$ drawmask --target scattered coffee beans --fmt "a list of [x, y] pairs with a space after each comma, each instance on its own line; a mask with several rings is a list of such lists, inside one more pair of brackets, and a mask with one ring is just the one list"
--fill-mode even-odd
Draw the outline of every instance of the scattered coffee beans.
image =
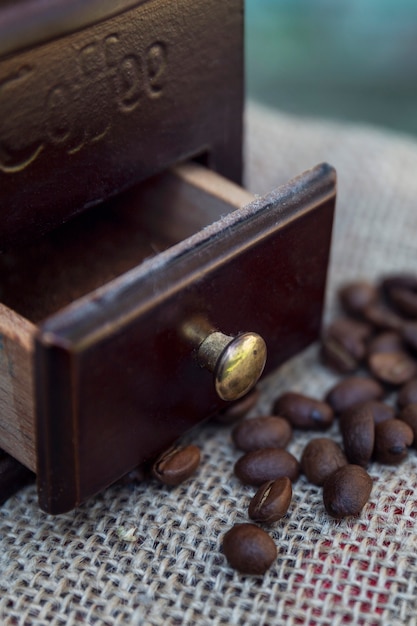
[[323, 500], [326, 511], [332, 516], [336, 518], [342, 518], [347, 516], [358, 515], [366, 504], [370, 496], [372, 488], [372, 480], [366, 470], [361, 467], [356, 465], [348, 464], [340, 468], [328, 477], [323, 486]]
[[343, 451], [335, 441], [329, 438], [321, 438], [311, 439], [304, 449], [300, 462], [302, 470], [310, 483], [320, 486], [322, 486], [326, 479], [339, 468], [348, 463], [347, 459]]
[[232, 433], [232, 438], [237, 448], [247, 452], [264, 448], [285, 448], [289, 442], [292, 436], [292, 429], [290, 423], [282, 417], [266, 416], [241, 421], [235, 428]]
[[374, 447], [375, 433], [375, 425], [373, 415], [371, 409], [365, 406], [361, 405], [359, 407], [351, 409], [342, 414], [340, 421], [340, 429], [342, 434], [345, 453], [349, 463], [366, 467], [369, 463], [371, 459]]
[[200, 451], [198, 447], [194, 445], [189, 445], [185, 447], [172, 447], [161, 455], [155, 463], [152, 470], [155, 477], [161, 482], [168, 485], [178, 485], [186, 480], [194, 474], [200, 463]]
[[273, 413], [286, 418], [294, 428], [302, 429], [323, 430], [331, 426], [334, 417], [332, 408], [326, 403], [310, 397], [298, 393], [288, 392], [281, 395], [275, 402], [273, 406]]
[[375, 427], [375, 444], [374, 455], [376, 460], [385, 464], [397, 464], [404, 460], [408, 454], [408, 448], [412, 445], [414, 438], [414, 434], [412, 428], [404, 421], [397, 419], [383, 421]]
[[255, 521], [265, 523], [272, 523], [282, 518], [287, 513], [292, 497], [292, 485], [289, 477], [282, 477], [275, 480], [268, 481], [261, 486], [251, 500], [248, 511], [249, 517]]
[[[350, 374], [328, 391], [324, 401], [293, 392], [284, 393], [273, 402], [273, 416], [254, 417], [238, 424], [232, 432], [233, 441], [238, 448], [246, 452], [235, 464], [235, 474], [245, 484], [259, 487], [249, 504], [248, 516], [258, 523], [270, 524], [279, 520], [287, 513], [292, 497], [292, 482], [297, 479], [301, 469], [310, 483], [323, 487], [323, 504], [329, 515], [338, 518], [359, 514], [369, 499], [372, 489], [372, 480], [365, 468], [373, 458], [382, 463], [395, 464], [406, 458], [410, 445], [417, 447], [417, 275], [398, 274], [385, 277], [377, 287], [365, 281], [356, 281], [342, 287], [338, 294], [345, 316], [335, 321], [323, 332], [321, 355], [325, 363], [340, 373]], [[277, 549], [271, 537], [257, 525], [247, 523], [236, 525], [223, 536], [223, 551], [232, 567], [243, 573], [256, 575], [265, 573], [277, 556]], [[167, 484], [175, 485], [189, 477], [199, 464], [200, 455], [195, 445], [184, 448], [173, 448], [160, 457], [153, 467], [154, 475]], [[300, 462], [285, 449], [291, 438], [292, 428], [316, 430], [325, 429], [332, 425], [335, 414], [340, 416], [339, 422], [344, 451], [333, 439], [322, 437], [313, 439], [305, 446]], [[241, 419], [257, 403], [259, 392], [255, 391], [221, 412], [216, 421], [229, 424]], [[397, 395], [398, 419], [394, 408], [382, 401], [386, 390], [400, 387]], [[351, 374], [361, 367], [368, 369], [368, 376]]]
[[380, 400], [384, 395], [384, 389], [378, 382], [373, 379], [368, 377], [350, 376], [337, 383], [326, 395], [326, 400], [336, 413], [341, 413], [357, 405], [370, 400]]
[[259, 486], [268, 481], [286, 476], [293, 482], [298, 478], [300, 471], [300, 465], [296, 458], [286, 450], [274, 448], [267, 448], [248, 452], [237, 461], [234, 468], [235, 474], [244, 484]]
[[277, 556], [277, 548], [272, 538], [261, 528], [253, 524], [247, 523], [237, 524], [226, 533], [223, 538], [223, 551], [227, 559], [232, 567], [242, 573], [254, 575], [263, 575], [270, 567]]

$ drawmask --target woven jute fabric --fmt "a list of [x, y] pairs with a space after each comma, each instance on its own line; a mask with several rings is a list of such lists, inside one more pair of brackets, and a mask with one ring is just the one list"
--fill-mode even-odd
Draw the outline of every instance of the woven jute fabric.
[[[417, 624], [417, 454], [414, 450], [400, 466], [384, 466], [374, 463], [369, 468], [374, 484], [370, 500], [359, 517], [336, 521], [324, 511], [321, 490], [301, 477], [294, 486], [293, 500], [287, 516], [268, 530], [278, 546], [278, 559], [263, 577], [244, 576], [230, 569], [221, 550], [221, 537], [234, 523], [247, 521], [247, 506], [254, 489], [240, 484], [232, 470], [239, 453], [231, 444], [230, 428], [211, 423], [189, 436], [202, 449], [202, 464], [195, 477], [177, 488], [167, 487], [152, 481], [129, 486], [115, 485], [69, 514], [53, 517], [39, 511], [35, 486], [27, 486], [0, 509], [0, 623], [5, 625], [84, 624], [203, 625], [340, 625]], [[336, 288], [344, 281], [360, 277], [370, 279], [395, 270], [417, 270], [417, 142], [411, 138], [364, 127], [300, 119], [251, 105], [247, 109], [246, 184], [254, 193], [264, 193], [323, 160], [335, 166], [338, 173], [338, 198], [326, 303], [326, 320], [336, 312]], [[272, 401], [282, 390], [296, 390], [321, 399], [338, 378], [319, 364], [316, 344], [261, 382], [261, 399], [250, 415], [269, 414]], [[296, 433], [288, 449], [298, 457], [313, 433]], [[336, 424], [328, 434], [341, 441]]]

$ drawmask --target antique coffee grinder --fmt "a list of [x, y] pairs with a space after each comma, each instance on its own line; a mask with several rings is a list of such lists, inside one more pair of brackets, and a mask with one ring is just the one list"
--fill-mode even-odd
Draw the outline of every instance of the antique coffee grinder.
[[188, 430], [251, 390], [263, 372], [267, 373], [318, 338], [320, 328], [336, 191], [335, 170], [323, 163], [263, 197], [255, 198], [242, 187], [243, 43], [243, 0], [135, 0], [47, 0], [20, 0], [0, 8], [0, 447], [36, 474], [40, 508], [53, 514], [69, 510], [139, 465], [152, 460]]

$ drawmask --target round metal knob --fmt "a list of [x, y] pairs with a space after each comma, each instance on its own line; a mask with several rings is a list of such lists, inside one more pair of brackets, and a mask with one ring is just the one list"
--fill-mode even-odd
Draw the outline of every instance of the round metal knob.
[[265, 342], [261, 336], [252, 332], [243, 333], [235, 337], [231, 337], [213, 329], [205, 319], [195, 319], [185, 325], [184, 330], [187, 337], [197, 349], [197, 360], [200, 366], [204, 367], [214, 374], [215, 389], [220, 398], [227, 401], [237, 400], [246, 394], [255, 386], [261, 375], [265, 366], [267, 350]]

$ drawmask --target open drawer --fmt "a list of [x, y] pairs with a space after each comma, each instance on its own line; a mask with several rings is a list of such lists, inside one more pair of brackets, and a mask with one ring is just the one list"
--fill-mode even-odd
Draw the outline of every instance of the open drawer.
[[1, 302], [0, 309], [0, 409], [0, 446], [37, 474], [40, 507], [49, 513], [59, 513], [71, 509], [140, 464], [150, 461], [188, 430], [226, 405], [215, 389], [213, 374], [200, 366], [197, 355], [207, 327], [233, 337], [250, 330], [264, 338], [268, 353], [265, 372], [270, 371], [319, 337], [336, 190], [335, 170], [323, 163], [260, 199], [211, 171], [187, 163], [154, 178], [105, 205], [79, 217], [30, 246], [4, 254], [0, 259]]

